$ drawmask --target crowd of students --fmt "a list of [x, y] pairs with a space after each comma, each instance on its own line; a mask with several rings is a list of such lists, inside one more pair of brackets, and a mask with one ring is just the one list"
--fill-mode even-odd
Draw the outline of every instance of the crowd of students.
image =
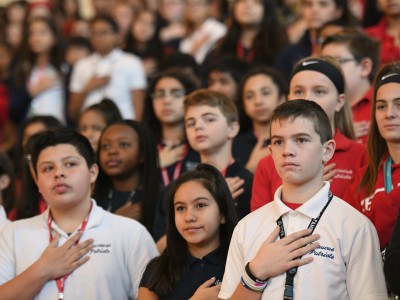
[[0, 299], [193, 299], [383, 299], [400, 293], [400, 213], [400, 182], [398, 178], [400, 130], [400, 44], [396, 38], [400, 19], [400, 5], [390, 5], [387, 0], [378, 1], [383, 13], [374, 25], [367, 23], [371, 3], [363, 1], [325, 0], [300, 0], [297, 4], [264, 0], [238, 0], [227, 2], [214, 0], [106, 1], [92, 0], [96, 15], [88, 21], [79, 14], [79, 1], [54, 1], [13, 1], [0, 13]]

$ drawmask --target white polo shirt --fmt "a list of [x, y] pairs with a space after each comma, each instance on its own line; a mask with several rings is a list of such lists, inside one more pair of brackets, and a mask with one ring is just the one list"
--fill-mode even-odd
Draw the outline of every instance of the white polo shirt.
[[182, 53], [189, 53], [194, 45], [207, 36], [207, 41], [203, 45], [197, 49], [196, 53], [193, 55], [197, 63], [200, 64], [204, 61], [205, 57], [214, 46], [217, 41], [225, 35], [227, 30], [225, 24], [213, 18], [208, 18], [201, 26], [201, 27], [182, 40], [180, 44], [179, 49]]
[[4, 208], [1, 204], [0, 207], [0, 233], [5, 226], [6, 225], [11, 222], [7, 219], [7, 218]]
[[[64, 299], [136, 299], [141, 278], [146, 266], [151, 259], [159, 254], [150, 235], [142, 225], [134, 220], [115, 215], [105, 211], [92, 200], [93, 204], [88, 223], [81, 240], [84, 241], [90, 238], [94, 238], [94, 248], [89, 252], [90, 260], [71, 273], [65, 282]], [[47, 222], [48, 210], [41, 215], [12, 223], [4, 228], [0, 235], [0, 285], [12, 279], [21, 273], [38, 260], [49, 243], [49, 232]], [[45, 284], [40, 292], [34, 299], [57, 299], [58, 292], [55, 279]], [[60, 245], [65, 242], [68, 237], [53, 221], [52, 227], [60, 236]]]
[[65, 124], [66, 120], [65, 113], [65, 103], [64, 90], [62, 82], [60, 76], [56, 70], [52, 65], [48, 64], [48, 65], [42, 68], [34, 67], [31, 72], [28, 83], [30, 85], [36, 85], [42, 78], [47, 77], [54, 77], [55, 81], [54, 85], [42, 92], [36, 95], [31, 101], [30, 106], [28, 112], [28, 117], [48, 115], [55, 117], [62, 123]]
[[[314, 232], [320, 234], [319, 247], [303, 257], [312, 256], [314, 260], [309, 264], [299, 267], [294, 280], [294, 299], [321, 300], [342, 300], [351, 299], [358, 300], [387, 299], [387, 295], [377, 233], [371, 222], [355, 209], [339, 198], [334, 197], [322, 216]], [[226, 299], [230, 298], [240, 281], [245, 265], [254, 258], [262, 244], [277, 226], [276, 220], [282, 215], [286, 235], [302, 230], [307, 228], [312, 218], [317, 218], [320, 212], [327, 202], [330, 184], [326, 181], [324, 187], [303, 205], [294, 211], [287, 207], [281, 200], [282, 185], [275, 193], [274, 201], [253, 212], [240, 221], [234, 232], [229, 249], [225, 272], [219, 298]], [[263, 294], [261, 299], [282, 299], [284, 292], [286, 273], [269, 279], [269, 284]]]
[[107, 55], [103, 57], [97, 53], [91, 55], [78, 61], [73, 70], [70, 85], [70, 92], [77, 93], [82, 92], [88, 81], [94, 76], [102, 77], [103, 76], [110, 76], [110, 80], [108, 84], [103, 87], [90, 92], [84, 102], [82, 109], [97, 103], [104, 98], [109, 98], [115, 102], [119, 109], [124, 119], [135, 119], [135, 114], [134, 107], [132, 103], [132, 90], [141, 90], [146, 88], [146, 77], [142, 63], [140, 59], [132, 54], [124, 52], [120, 49], [115, 49]]

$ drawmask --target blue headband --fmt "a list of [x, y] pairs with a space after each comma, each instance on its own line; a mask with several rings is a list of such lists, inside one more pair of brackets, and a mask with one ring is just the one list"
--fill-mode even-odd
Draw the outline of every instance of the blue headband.
[[316, 71], [323, 74], [329, 78], [335, 86], [339, 94], [343, 94], [345, 89], [344, 79], [341, 73], [335, 66], [328, 62], [317, 58], [310, 58], [296, 65], [293, 70], [291, 76], [292, 79], [296, 73], [303, 71]]

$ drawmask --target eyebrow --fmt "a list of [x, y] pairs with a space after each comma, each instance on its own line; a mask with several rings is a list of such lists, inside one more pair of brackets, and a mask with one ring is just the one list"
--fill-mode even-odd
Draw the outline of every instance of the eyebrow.
[[[291, 138], [306, 137], [312, 138], [312, 136], [310, 134], [306, 133], [299, 133], [295, 134], [289, 137]], [[276, 135], [271, 135], [273, 136], [269, 139], [273, 140], [271, 139], [283, 138], [282, 136]]]
[[[62, 157], [61, 160], [63, 161], [71, 159], [75, 159], [79, 160], [80, 158], [81, 157], [77, 156], [69, 155], [71, 156]], [[53, 163], [55, 161], [45, 161], [38, 163], [38, 166], [45, 164]]]
[[[209, 116], [213, 116], [217, 117], [218, 115], [214, 113], [210, 112], [205, 112], [207, 113], [203, 113], [203, 114], [199, 116], [201, 117], [205, 117], [211, 115]], [[188, 118], [184, 121], [186, 122], [190, 120], [194, 120], [195, 118], [193, 117], [189, 117], [191, 118]]]
[[[192, 200], [190, 201], [192, 202], [196, 202], [204, 200], [210, 201], [210, 199], [204, 196], [201, 196], [196, 198]], [[178, 201], [174, 203], [174, 207], [175, 206], [179, 204], [184, 204], [184, 202], [180, 201]]]

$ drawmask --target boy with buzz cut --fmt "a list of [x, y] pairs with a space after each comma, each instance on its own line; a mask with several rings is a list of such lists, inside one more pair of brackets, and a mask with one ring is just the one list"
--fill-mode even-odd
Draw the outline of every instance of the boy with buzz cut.
[[0, 299], [136, 299], [140, 280], [147, 263], [158, 254], [156, 247], [150, 235], [143, 226], [134, 220], [114, 215], [101, 209], [91, 197], [91, 186], [95, 181], [99, 170], [95, 163], [93, 151], [87, 139], [72, 129], [60, 129], [42, 133], [37, 137], [31, 159], [39, 190], [50, 207], [41, 215], [12, 223], [6, 226], [0, 234]]
[[357, 29], [345, 29], [337, 33], [329, 36], [325, 38], [322, 44], [321, 54], [334, 57], [341, 65], [345, 79], [348, 99], [351, 107], [355, 133], [358, 142], [365, 144], [367, 143], [371, 115], [373, 91], [372, 83], [379, 64], [379, 54], [380, 42]]
[[[335, 144], [327, 115], [321, 107], [313, 101], [293, 100], [282, 104], [275, 109], [271, 119], [271, 144], [269, 148], [277, 171], [282, 179], [283, 185], [276, 191], [274, 201], [267, 204], [241, 220], [235, 229], [229, 249], [225, 272], [219, 296], [220, 299], [305, 299], [309, 300], [318, 299], [331, 300], [344, 299], [387, 299], [387, 295], [377, 234], [373, 224], [364, 216], [342, 200], [332, 195], [329, 182], [323, 182], [323, 166], [332, 156], [335, 150]], [[318, 243], [308, 244], [318, 239]]]
[[201, 163], [206, 163], [214, 166], [219, 169], [226, 179], [234, 199], [237, 213], [239, 218], [246, 216], [250, 211], [251, 190], [253, 175], [237, 161], [235, 161], [232, 155], [232, 141], [239, 131], [238, 114], [236, 107], [232, 100], [223, 94], [219, 92], [204, 89], [200, 89], [190, 94], [184, 101], [185, 121], [186, 134], [191, 147], [200, 154]]

